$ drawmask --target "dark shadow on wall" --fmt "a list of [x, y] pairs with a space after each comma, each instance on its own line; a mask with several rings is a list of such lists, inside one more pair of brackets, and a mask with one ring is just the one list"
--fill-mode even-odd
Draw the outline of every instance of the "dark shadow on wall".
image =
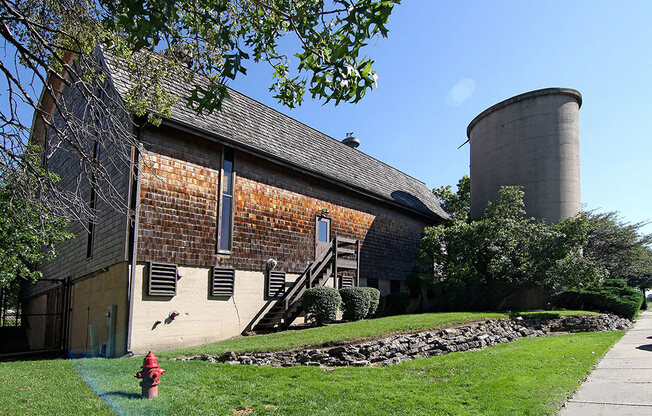
[[374, 278], [380, 280], [406, 280], [416, 265], [415, 254], [421, 235], [422, 226], [418, 226], [417, 222], [401, 220], [402, 214], [399, 218], [376, 217], [373, 221], [361, 243], [360, 258], [360, 277], [365, 279]]
[[[374, 220], [361, 243], [360, 264], [360, 278], [373, 278], [381, 280], [399, 280], [406, 281], [408, 277], [418, 266], [415, 256], [423, 228], [435, 224], [436, 220], [392, 210], [397, 213], [393, 216], [377, 216]], [[414, 195], [403, 191], [395, 191], [391, 193], [392, 199], [398, 203], [409, 206], [418, 211], [435, 216], [437, 215]]]

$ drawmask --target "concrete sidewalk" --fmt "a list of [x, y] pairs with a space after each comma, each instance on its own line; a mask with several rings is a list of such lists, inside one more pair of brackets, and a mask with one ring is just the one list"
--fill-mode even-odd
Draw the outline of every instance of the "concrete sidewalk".
[[583, 416], [588, 415], [601, 416], [644, 415], [648, 416], [652, 415], [652, 310], [648, 310], [639, 316], [634, 325], [606, 354], [573, 396], [559, 412], [558, 416]]

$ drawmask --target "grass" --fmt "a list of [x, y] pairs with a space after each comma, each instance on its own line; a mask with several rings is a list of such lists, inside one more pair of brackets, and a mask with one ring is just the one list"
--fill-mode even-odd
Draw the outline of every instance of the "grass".
[[[111, 408], [123, 415], [240, 415], [249, 414], [272, 415], [423, 415], [551, 415], [578, 385], [589, 369], [623, 333], [585, 333], [522, 339], [482, 350], [448, 354], [443, 356], [419, 359], [388, 367], [326, 369], [315, 367], [278, 368], [213, 364], [202, 361], [165, 361], [159, 398], [150, 401], [138, 398], [140, 388], [133, 375], [142, 363], [142, 357], [110, 360], [100, 359], [58, 360], [0, 363], [0, 415], [111, 415]], [[80, 375], [102, 396], [104, 403], [85, 386]]]
[[432, 329], [444, 326], [461, 324], [479, 320], [514, 317], [518, 316], [555, 318], [564, 315], [593, 314], [593, 312], [575, 311], [546, 311], [539, 312], [496, 313], [492, 312], [466, 312], [430, 313], [394, 316], [307, 329], [287, 331], [265, 335], [241, 337], [199, 346], [157, 353], [161, 358], [166, 358], [204, 354], [211, 354], [215, 355], [230, 351], [238, 353], [243, 352], [263, 352], [287, 350], [300, 347], [317, 346], [326, 346], [344, 342], [349, 342], [381, 337], [390, 334], [411, 332]]

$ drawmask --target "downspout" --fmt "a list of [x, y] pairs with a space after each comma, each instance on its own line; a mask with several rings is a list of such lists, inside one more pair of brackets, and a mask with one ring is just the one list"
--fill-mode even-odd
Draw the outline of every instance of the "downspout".
[[133, 312], [134, 308], [136, 272], [137, 260], [138, 234], [139, 215], [142, 162], [141, 153], [143, 150], [141, 143], [141, 136], [146, 124], [146, 119], [142, 117], [142, 121], [137, 128], [137, 135], [136, 140], [138, 144], [138, 148], [134, 148], [134, 168], [137, 170], [134, 172], [135, 180], [135, 186], [132, 186], [133, 196], [132, 194], [133, 207], [129, 207], [134, 210], [132, 238], [131, 267], [129, 281], [129, 306], [127, 318], [127, 323], [126, 346], [127, 354], [133, 354], [131, 350], [132, 340], [131, 338], [133, 330]]

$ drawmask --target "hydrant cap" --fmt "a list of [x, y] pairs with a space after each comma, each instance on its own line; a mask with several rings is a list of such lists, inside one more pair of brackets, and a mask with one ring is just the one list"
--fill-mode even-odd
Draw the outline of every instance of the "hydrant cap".
[[159, 366], [158, 364], [157, 357], [150, 351], [145, 357], [143, 363], [143, 368], [155, 368]]

